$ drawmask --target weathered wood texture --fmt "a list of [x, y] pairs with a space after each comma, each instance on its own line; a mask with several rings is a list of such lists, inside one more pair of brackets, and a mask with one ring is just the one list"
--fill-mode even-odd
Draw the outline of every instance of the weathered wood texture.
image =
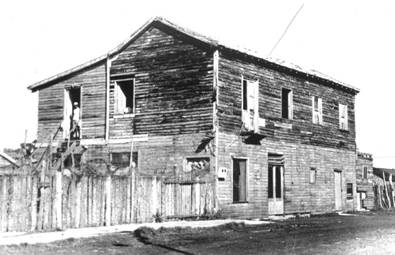
[[[241, 113], [242, 106], [241, 83], [242, 75], [246, 79], [259, 81], [259, 117], [266, 119], [266, 127], [261, 129], [262, 133], [266, 135], [268, 140], [293, 142], [311, 145], [316, 145], [333, 148], [344, 148], [355, 151], [355, 128], [354, 105], [354, 94], [349, 92], [313, 82], [274, 70], [259, 64], [255, 64], [241, 60], [220, 52], [219, 65], [219, 91], [218, 114], [220, 130], [224, 132], [239, 134], [242, 126]], [[293, 120], [283, 119], [281, 113], [281, 92], [282, 88], [292, 89], [293, 93]], [[312, 96], [321, 97], [323, 102], [323, 125], [312, 124]], [[349, 130], [345, 131], [339, 129], [339, 113], [338, 106], [339, 102], [348, 106]], [[280, 126], [285, 123], [293, 126], [289, 129]]]
[[157, 135], [183, 134], [211, 130], [212, 124], [212, 53], [205, 51], [190, 43], [183, 41], [160, 29], [152, 27], [133, 42], [112, 62], [110, 71], [111, 75], [118, 75], [124, 73], [133, 73], [135, 78], [135, 91], [136, 117], [114, 118], [114, 88], [113, 79], [110, 89], [110, 138], [117, 138], [131, 137], [132, 132], [137, 135], [146, 133]]
[[[61, 209], [59, 213], [59, 204], [55, 201], [56, 185], [53, 185], [56, 177], [52, 174], [46, 176], [46, 180], [43, 184], [33, 175], [27, 174], [23, 175], [16, 175], [0, 176], [0, 232], [17, 231], [48, 231], [58, 229], [61, 225], [63, 229], [67, 228], [112, 225], [139, 222], [153, 222], [155, 218], [203, 216], [213, 212], [214, 205], [213, 188], [211, 184], [206, 182], [174, 183], [167, 183], [163, 177], [140, 175], [135, 177], [114, 175], [110, 177], [106, 176], [88, 175], [78, 178], [62, 177], [61, 200]], [[107, 179], [110, 187], [105, 188]]]
[[[39, 90], [38, 115], [38, 133], [37, 137], [39, 142], [47, 142], [49, 135], [54, 133], [63, 119], [64, 103], [64, 88], [70, 86], [81, 86], [81, 113], [82, 123], [81, 134], [83, 139], [100, 138], [104, 138], [105, 126], [105, 95], [106, 91], [105, 84], [105, 65], [102, 64], [98, 66], [94, 66], [87, 70], [84, 70], [64, 80]], [[58, 140], [62, 138], [62, 135], [58, 136]]]
[[[274, 153], [283, 155], [285, 160], [284, 169], [284, 210], [285, 214], [296, 213], [322, 213], [335, 211], [335, 198], [334, 169], [341, 170], [343, 192], [342, 193], [342, 210], [354, 210], [356, 197], [354, 192], [353, 199], [346, 199], [346, 183], [351, 183], [355, 186], [355, 178], [356, 154], [352, 151], [291, 143], [284, 142], [280, 143], [268, 140], [263, 140], [261, 145], [255, 145], [245, 144], [239, 136], [233, 134], [219, 133], [219, 143], [218, 168], [224, 167], [228, 169], [226, 179], [218, 182], [218, 200], [225, 216], [243, 218], [254, 218], [267, 217], [268, 213], [268, 153]], [[247, 158], [247, 203], [233, 203], [233, 176], [232, 161], [233, 157]], [[309, 183], [310, 168], [317, 169], [316, 183]]]

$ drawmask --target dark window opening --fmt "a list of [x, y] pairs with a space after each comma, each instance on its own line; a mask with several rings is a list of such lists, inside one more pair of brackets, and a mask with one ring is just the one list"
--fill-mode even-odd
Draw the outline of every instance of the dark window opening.
[[[121, 168], [129, 167], [130, 165], [130, 152], [115, 152], [111, 153], [111, 164], [114, 166]], [[136, 169], [138, 166], [138, 154], [137, 152], [133, 152], [132, 158], [132, 162], [134, 162]]]
[[134, 84], [133, 80], [129, 80], [127, 81], [121, 81], [117, 82], [122, 93], [125, 98], [124, 105], [123, 104], [124, 109], [124, 113], [133, 113], [134, 111]]
[[243, 78], [242, 85], [242, 95], [243, 103], [242, 101], [243, 105], [243, 110], [247, 110], [248, 105], [247, 102], [248, 98], [247, 93], [247, 80], [244, 80]]
[[276, 184], [276, 198], [280, 198], [282, 197], [281, 182], [281, 168], [280, 166], [276, 166], [275, 168], [276, 178], [275, 176], [276, 180], [275, 178]]
[[347, 183], [347, 190], [346, 188], [347, 192], [347, 199], [353, 199], [353, 184], [351, 183]]
[[273, 198], [273, 169], [271, 165], [269, 165], [268, 172], [268, 198]]
[[292, 119], [292, 91], [288, 89], [283, 88], [282, 91], [282, 118], [291, 119]]
[[73, 165], [73, 158], [74, 156], [74, 167], [76, 168], [80, 168], [81, 164], [81, 160], [82, 154], [73, 154], [73, 157], [72, 156], [72, 155], [67, 156], [65, 160], [64, 161], [64, 167], [67, 168], [71, 168]]
[[75, 88], [70, 88], [69, 90], [69, 94], [70, 100], [73, 106], [76, 103], [78, 103], [79, 106], [80, 104], [81, 91], [79, 87]]
[[247, 182], [246, 175], [246, 159], [233, 159], [233, 202], [245, 202], [247, 201], [246, 192], [246, 180]]
[[363, 170], [363, 178], [366, 179], [367, 179], [368, 174], [368, 170], [367, 167], [364, 167]]

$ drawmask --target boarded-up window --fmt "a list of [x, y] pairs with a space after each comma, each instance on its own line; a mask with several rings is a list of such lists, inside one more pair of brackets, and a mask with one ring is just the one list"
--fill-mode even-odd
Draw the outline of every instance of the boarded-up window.
[[347, 183], [347, 199], [353, 199], [353, 184], [351, 183]]
[[363, 169], [363, 179], [367, 179], [368, 173], [368, 169], [369, 168], [365, 167]]
[[204, 157], [200, 158], [187, 158], [186, 163], [186, 165], [184, 169], [185, 172], [191, 172], [197, 174], [209, 173], [210, 169], [210, 159], [207, 157]]
[[312, 184], [316, 183], [316, 176], [317, 172], [316, 168], [310, 168], [310, 178], [309, 182]]
[[[115, 152], [111, 153], [111, 164], [114, 166], [122, 168], [131, 166], [130, 165], [130, 152]], [[136, 168], [138, 165], [138, 154], [137, 152], [133, 152], [133, 161]]]
[[119, 80], [115, 82], [114, 91], [114, 110], [116, 114], [123, 114], [134, 113], [135, 105], [135, 96], [134, 89], [135, 85], [134, 83], [134, 79], [127, 79], [123, 80]]
[[244, 127], [248, 130], [252, 130], [257, 132], [259, 127], [259, 81], [249, 81], [242, 78], [242, 119]]
[[322, 108], [322, 99], [316, 96], [313, 96], [312, 99], [312, 122], [315, 124], [321, 124], [323, 123]]
[[282, 90], [282, 118], [291, 119], [293, 119], [293, 94], [291, 90], [284, 88]]
[[340, 129], [347, 130], [348, 130], [348, 109], [347, 105], [345, 105], [339, 104], [339, 125]]
[[247, 200], [247, 189], [246, 181], [247, 183], [246, 169], [247, 165], [246, 164], [246, 159], [235, 159], [237, 158], [233, 159], [233, 202], [246, 202]]

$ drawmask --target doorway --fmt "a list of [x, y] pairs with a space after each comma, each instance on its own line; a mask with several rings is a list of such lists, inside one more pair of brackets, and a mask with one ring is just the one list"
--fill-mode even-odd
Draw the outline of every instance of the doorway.
[[[80, 123], [81, 113], [80, 115], [81, 109], [81, 88], [79, 87], [71, 87], [65, 89], [64, 98], [64, 106], [63, 129], [63, 138], [65, 139], [70, 137], [70, 132], [73, 128], [73, 120], [77, 120], [77, 122], [79, 126], [78, 128], [80, 129]], [[78, 139], [80, 135], [78, 131]], [[77, 106], [79, 108], [76, 110]]]
[[282, 155], [269, 155], [268, 174], [268, 215], [283, 214], [284, 212], [284, 171], [284, 164]]
[[334, 182], [335, 200], [335, 210], [342, 210], [342, 184], [341, 175], [341, 171], [337, 170], [335, 170], [334, 173]]

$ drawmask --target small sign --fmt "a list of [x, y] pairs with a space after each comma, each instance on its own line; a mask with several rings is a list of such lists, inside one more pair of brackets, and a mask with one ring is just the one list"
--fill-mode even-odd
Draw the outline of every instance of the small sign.
[[225, 180], [227, 175], [227, 168], [223, 167], [220, 167], [218, 173], [218, 179], [221, 180]]

